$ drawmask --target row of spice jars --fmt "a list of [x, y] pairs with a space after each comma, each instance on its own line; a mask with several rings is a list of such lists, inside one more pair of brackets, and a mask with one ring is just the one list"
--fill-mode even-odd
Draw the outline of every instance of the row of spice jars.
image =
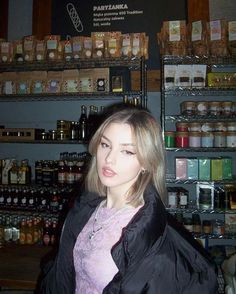
[[198, 132], [200, 131], [186, 132], [182, 131], [182, 132], [167, 131], [166, 133], [165, 131], [165, 146], [168, 148], [176, 147], [179, 148], [185, 148], [192, 147], [197, 148], [201, 147], [206, 148], [204, 147], [210, 148], [212, 147], [221, 148], [225, 147], [234, 148], [236, 147], [236, 131], [218, 132]]
[[190, 116], [197, 115], [204, 116], [206, 115], [217, 116], [221, 115], [226, 116], [231, 116], [236, 114], [236, 102], [234, 101], [185, 101], [180, 104], [181, 115], [185, 115]]
[[198, 132], [225, 132], [227, 131], [231, 132], [232, 131], [236, 131], [236, 121], [231, 121], [225, 122], [221, 121], [217, 121], [215, 122], [177, 122], [176, 125], [176, 131], [179, 132], [189, 132], [187, 131], [193, 132], [197, 131]]

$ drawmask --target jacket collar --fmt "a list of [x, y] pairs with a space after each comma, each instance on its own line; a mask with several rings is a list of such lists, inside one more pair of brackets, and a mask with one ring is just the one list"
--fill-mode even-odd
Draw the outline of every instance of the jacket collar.
[[129, 265], [137, 262], [143, 257], [150, 252], [154, 244], [156, 245], [162, 241], [162, 237], [164, 234], [167, 221], [167, 217], [165, 208], [155, 188], [151, 185], [146, 188], [144, 195], [144, 201], [145, 203], [135, 215], [127, 226], [124, 228], [122, 236], [119, 242], [113, 247], [112, 251], [112, 255], [116, 264], [122, 274], [125, 269]]

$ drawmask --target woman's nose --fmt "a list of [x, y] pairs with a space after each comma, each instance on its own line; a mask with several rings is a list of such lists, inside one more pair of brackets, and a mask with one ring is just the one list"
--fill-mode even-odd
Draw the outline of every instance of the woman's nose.
[[116, 159], [116, 155], [115, 151], [111, 149], [107, 154], [106, 158], [105, 159], [107, 163], [115, 163]]

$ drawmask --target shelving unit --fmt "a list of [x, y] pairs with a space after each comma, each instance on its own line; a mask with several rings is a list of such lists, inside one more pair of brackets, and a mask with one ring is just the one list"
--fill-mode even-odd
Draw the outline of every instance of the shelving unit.
[[[207, 86], [199, 88], [185, 87], [177, 87], [165, 88], [164, 71], [166, 65], [182, 65], [204, 64], [207, 68], [207, 72], [212, 71], [225, 71], [236, 72], [236, 58], [226, 57], [215, 57], [181, 56], [162, 56], [162, 78], [161, 101], [161, 120], [163, 135], [163, 139], [166, 131], [175, 131], [175, 123], [180, 122], [214, 123], [219, 122], [227, 122], [236, 121], [236, 114], [230, 115], [211, 116], [209, 115], [183, 115], [180, 110], [180, 104], [184, 101], [224, 101], [229, 100], [236, 101], [236, 88], [207, 87]], [[196, 185], [201, 182], [208, 183], [215, 185], [220, 185], [236, 183], [236, 178], [228, 180], [211, 181], [191, 180], [192, 179], [182, 180], [176, 179], [175, 174], [175, 157], [210, 157], [229, 156], [233, 158], [233, 174], [236, 174], [235, 166], [236, 154], [236, 148], [226, 147], [219, 148], [215, 147], [196, 147], [198, 148], [188, 147], [183, 148], [175, 147], [166, 147], [167, 157], [167, 187], [185, 187], [189, 192], [191, 202], [187, 208], [167, 208], [173, 214], [179, 214], [188, 215], [199, 214], [202, 220], [207, 219], [224, 219], [225, 214], [236, 214], [236, 210], [232, 209], [198, 209], [196, 205]], [[236, 242], [235, 234], [231, 235], [227, 234], [223, 236], [218, 236], [213, 234], [209, 235], [202, 235], [201, 233], [200, 237], [210, 239], [213, 245], [216, 240], [223, 240], [235, 246]]]

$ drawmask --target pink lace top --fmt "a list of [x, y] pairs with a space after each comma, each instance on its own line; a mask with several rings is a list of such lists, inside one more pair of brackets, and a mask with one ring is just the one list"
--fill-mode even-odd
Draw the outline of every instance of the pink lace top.
[[111, 249], [116, 242], [120, 239], [122, 230], [129, 222], [139, 208], [127, 207], [118, 210], [100, 206], [93, 214], [81, 232], [78, 236], [73, 250], [74, 264], [76, 275], [76, 294], [101, 294], [106, 285], [110, 282], [118, 271], [118, 269], [111, 256]]

